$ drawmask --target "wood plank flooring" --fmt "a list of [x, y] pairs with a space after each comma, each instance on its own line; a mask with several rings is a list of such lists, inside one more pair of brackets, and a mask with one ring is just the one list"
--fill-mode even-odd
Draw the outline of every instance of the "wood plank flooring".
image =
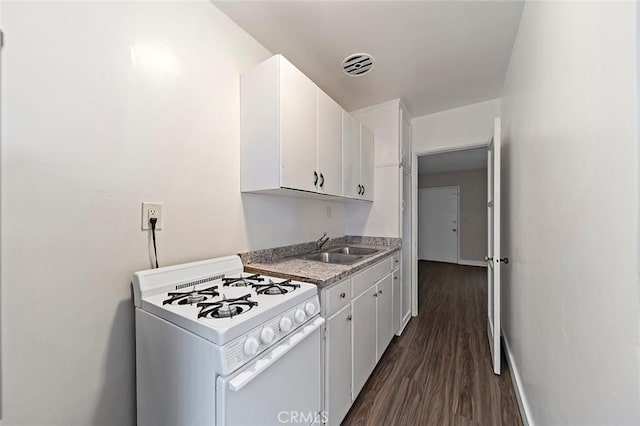
[[401, 337], [395, 337], [344, 420], [344, 425], [522, 425], [508, 367], [503, 359], [502, 376], [493, 375], [486, 331], [487, 285], [485, 268], [419, 261], [419, 315], [410, 321]]

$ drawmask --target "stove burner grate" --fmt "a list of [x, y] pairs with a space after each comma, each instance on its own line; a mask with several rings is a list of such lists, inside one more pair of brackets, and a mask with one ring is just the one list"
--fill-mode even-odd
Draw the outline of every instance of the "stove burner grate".
[[195, 286], [192, 291], [180, 292], [170, 292], [167, 294], [169, 298], [163, 301], [163, 305], [169, 304], [172, 305], [189, 305], [202, 302], [214, 297], [219, 296], [219, 292], [217, 290], [217, 285], [209, 288], [200, 290], [195, 290]]
[[247, 287], [253, 285], [254, 283], [249, 281], [255, 281], [260, 282], [265, 280], [259, 274], [255, 274], [250, 276], [245, 277], [229, 278], [223, 278], [223, 288], [228, 286], [233, 287], [242, 287], [240, 286]]
[[293, 291], [301, 286], [299, 284], [291, 283], [290, 279], [278, 283], [274, 283], [271, 279], [265, 284], [253, 284], [253, 288], [256, 290], [257, 294], [272, 295], [281, 295], [286, 294]]
[[196, 305], [202, 309], [198, 314], [198, 318], [220, 319], [223, 318], [231, 318], [249, 310], [253, 307], [258, 305], [257, 302], [250, 300], [251, 294], [246, 294], [244, 296], [232, 299], [228, 299], [224, 298], [223, 300], [214, 302], [205, 302], [199, 303]]

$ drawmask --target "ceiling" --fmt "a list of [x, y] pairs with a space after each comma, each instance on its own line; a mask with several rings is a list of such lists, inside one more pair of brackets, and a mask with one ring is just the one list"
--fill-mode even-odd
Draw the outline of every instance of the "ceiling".
[[471, 170], [483, 168], [487, 168], [487, 147], [476, 148], [430, 155], [419, 156], [418, 161], [418, 174]]
[[[400, 97], [414, 117], [455, 107], [500, 97], [503, 84], [523, 5], [521, 1], [219, 1], [214, 1], [215, 5], [273, 53], [281, 53], [346, 109], [351, 111]], [[343, 74], [340, 63], [347, 55], [360, 52], [371, 53], [375, 58], [375, 67], [369, 75], [355, 78]]]

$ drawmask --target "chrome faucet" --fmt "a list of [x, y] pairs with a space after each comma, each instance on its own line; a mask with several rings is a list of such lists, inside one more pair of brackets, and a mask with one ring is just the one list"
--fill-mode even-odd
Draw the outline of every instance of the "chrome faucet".
[[316, 242], [316, 251], [318, 251], [319, 252], [322, 248], [330, 239], [325, 232]]

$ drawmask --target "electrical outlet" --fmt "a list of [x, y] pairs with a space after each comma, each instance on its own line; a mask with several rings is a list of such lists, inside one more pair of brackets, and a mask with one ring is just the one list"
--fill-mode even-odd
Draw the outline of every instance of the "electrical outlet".
[[155, 217], [157, 220], [156, 226], [156, 230], [162, 229], [163, 224], [162, 217], [162, 208], [163, 204], [154, 202], [142, 202], [142, 230], [147, 230], [151, 229], [150, 219]]

